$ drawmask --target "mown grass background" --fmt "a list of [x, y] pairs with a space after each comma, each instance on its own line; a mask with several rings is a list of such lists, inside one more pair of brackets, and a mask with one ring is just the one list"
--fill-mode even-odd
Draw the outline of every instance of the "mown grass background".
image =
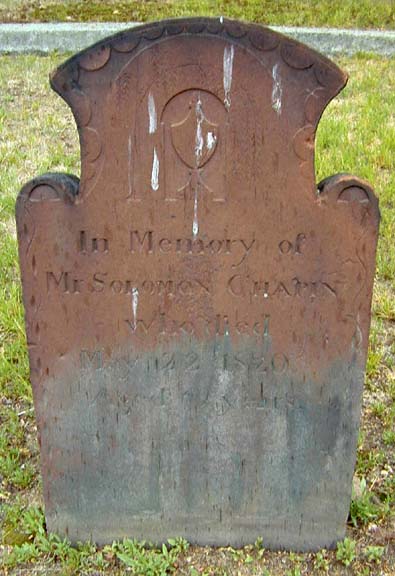
[[[356, 471], [347, 538], [335, 551], [312, 554], [277, 553], [264, 550], [260, 541], [242, 550], [191, 547], [183, 540], [173, 540], [160, 550], [149, 550], [137, 543], [126, 541], [98, 549], [87, 542], [76, 548], [45, 531], [39, 468], [39, 455], [29, 379], [17, 253], [14, 214], [15, 198], [23, 183], [43, 172], [52, 171], [79, 173], [79, 148], [77, 134], [71, 112], [60, 98], [50, 91], [47, 74], [66, 57], [53, 55], [48, 57], [0, 57], [0, 439], [0, 570], [7, 574], [120, 574], [129, 573], [151, 575], [172, 573], [191, 576], [215, 574], [294, 576], [305, 574], [353, 574], [363, 576], [395, 573], [395, 198], [395, 61], [371, 56], [338, 59], [338, 64], [350, 74], [349, 85], [330, 105], [324, 114], [317, 134], [316, 153], [317, 180], [337, 172], [348, 171], [370, 181], [379, 197], [382, 216], [373, 303], [373, 315]], [[141, 2], [152, 19], [170, 15], [161, 13], [162, 5], [167, 9], [177, 2]], [[359, 2], [361, 9], [374, 5], [393, 16], [393, 2]], [[0, 1], [0, 9], [17, 9], [29, 3]], [[201, 14], [210, 9], [210, 2], [201, 2]], [[87, 5], [94, 3], [69, 1], [63, 5]], [[250, 10], [258, 10], [258, 3], [248, 2]], [[43, 0], [39, 3], [43, 9], [52, 4]], [[103, 2], [103, 6], [116, 6], [117, 2]], [[216, 3], [233, 7], [237, 2]], [[278, 16], [286, 2], [279, 2]], [[299, 6], [301, 2], [289, 2], [289, 6]], [[319, 3], [324, 8], [330, 4], [324, 1]], [[349, 9], [355, 3], [345, 1]], [[158, 7], [152, 15], [152, 4]], [[270, 7], [273, 2], [261, 2]]]

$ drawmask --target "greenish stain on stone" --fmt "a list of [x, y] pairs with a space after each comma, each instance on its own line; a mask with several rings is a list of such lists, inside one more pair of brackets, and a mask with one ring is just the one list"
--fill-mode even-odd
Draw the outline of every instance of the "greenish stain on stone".
[[262, 536], [265, 547], [289, 546], [300, 549], [329, 547], [342, 535], [348, 510], [356, 444], [363, 373], [357, 366], [357, 355], [350, 361], [338, 361], [323, 374], [320, 383], [293, 372], [291, 363], [278, 373], [273, 368], [270, 337], [263, 335], [262, 342], [247, 338], [235, 349], [229, 336], [204, 343], [192, 340], [136, 356], [123, 354], [101, 362], [84, 360], [81, 370], [46, 385], [47, 421], [42, 433], [43, 452], [53, 459], [49, 469], [58, 471], [45, 486], [54, 505], [47, 509], [49, 529], [61, 533], [68, 533], [73, 540], [92, 538], [97, 542], [105, 542], [108, 533], [160, 542], [169, 538], [169, 529], [193, 542], [198, 541], [200, 531], [213, 534], [212, 545], [241, 545]]

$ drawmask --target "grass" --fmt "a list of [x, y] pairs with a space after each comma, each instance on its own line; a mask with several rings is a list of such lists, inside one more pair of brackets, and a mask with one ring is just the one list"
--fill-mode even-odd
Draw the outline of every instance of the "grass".
[[122, 574], [128, 571], [133, 574], [221, 575], [230, 574], [246, 575], [353, 574], [362, 576], [395, 573], [395, 402], [395, 210], [395, 61], [363, 56], [338, 61], [351, 77], [347, 88], [329, 107], [322, 118], [317, 137], [317, 180], [336, 172], [349, 171], [369, 180], [374, 186], [379, 197], [382, 217], [373, 304], [373, 316], [360, 437], [347, 540], [339, 544], [337, 551], [302, 554], [275, 553], [263, 550], [261, 541], [241, 550], [190, 547], [182, 540], [168, 542], [162, 550], [145, 549], [140, 543], [124, 541], [99, 549], [86, 543], [74, 548], [67, 542], [45, 532], [36, 433], [29, 381], [13, 212], [16, 194], [24, 182], [47, 170], [79, 173], [79, 151], [77, 135], [71, 113], [65, 104], [48, 88], [48, 73], [64, 58], [54, 55], [46, 58], [30, 57], [0, 57], [0, 157], [3, 161], [0, 179], [0, 517], [2, 528], [0, 559], [5, 573], [19, 575], [24, 568], [28, 574]]
[[144, 21], [175, 17], [199, 15], [215, 16], [219, 15], [274, 25], [323, 26], [346, 28], [374, 28], [395, 29], [395, 4], [393, 0], [221, 0], [100, 0], [70, 0], [63, 2], [51, 0], [43, 0], [39, 2], [31, 0], [0, 0], [0, 21], [32, 22], [39, 21]]

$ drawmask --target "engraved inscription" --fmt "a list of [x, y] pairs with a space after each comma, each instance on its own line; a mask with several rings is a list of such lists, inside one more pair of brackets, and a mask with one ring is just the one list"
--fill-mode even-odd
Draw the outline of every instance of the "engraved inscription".
[[124, 321], [131, 334], [142, 336], [152, 333], [165, 336], [175, 336], [179, 335], [212, 337], [236, 334], [240, 336], [251, 336], [255, 338], [261, 338], [268, 335], [269, 327], [269, 315], [263, 313], [260, 317], [253, 319], [241, 318], [237, 310], [230, 315], [222, 314], [216, 314], [214, 317], [206, 318], [199, 317], [195, 319], [182, 320], [173, 318], [168, 314], [154, 312], [150, 317], [133, 319], [125, 319]]
[[279, 244], [279, 247], [281, 254], [301, 254], [303, 245], [306, 241], [306, 235], [303, 233], [299, 233], [294, 241], [291, 241], [287, 239], [282, 240]]
[[47, 292], [55, 291], [66, 294], [80, 294], [84, 292], [100, 294], [125, 295], [136, 295], [136, 289], [138, 294], [150, 296], [166, 296], [171, 298], [178, 296], [190, 296], [202, 294], [211, 294], [211, 288], [208, 283], [197, 278], [188, 280], [184, 279], [179, 280], [167, 279], [143, 279], [123, 278], [123, 279], [111, 277], [108, 272], [102, 271], [94, 272], [89, 279], [76, 279], [70, 271], [57, 273], [48, 270], [47, 275]]
[[233, 296], [239, 298], [251, 297], [264, 299], [284, 297], [299, 297], [313, 300], [317, 298], [333, 297], [337, 297], [337, 293], [335, 288], [327, 282], [321, 280], [313, 281], [303, 281], [297, 277], [287, 280], [280, 281], [264, 280], [258, 280], [236, 274], [229, 279], [227, 286], [228, 292]]
[[[76, 295], [84, 293], [122, 295], [133, 295], [138, 294], [150, 297], [165, 296], [169, 298], [195, 296], [213, 293], [214, 288], [209, 281], [196, 278], [175, 280], [171, 278], [163, 279], [152, 278], [146, 279], [112, 277], [107, 271], [97, 271], [87, 278], [77, 278], [69, 271], [60, 272], [46, 271], [47, 292], [57, 292], [70, 295]], [[255, 279], [239, 274], [235, 274], [228, 278], [226, 287], [229, 294], [235, 298], [262, 299], [269, 300], [293, 298], [300, 298], [306, 301], [313, 301], [317, 299], [336, 298], [338, 287], [324, 280], [303, 280], [297, 277], [280, 280], [269, 280]]]
[[109, 240], [106, 238], [93, 237], [89, 236], [88, 231], [82, 230], [79, 234], [78, 248], [79, 252], [84, 254], [91, 253], [98, 253], [100, 252], [105, 253], [109, 252]]
[[[221, 238], [196, 238], [196, 234], [192, 234], [192, 237], [180, 237], [160, 236], [153, 230], [144, 230], [132, 229], [129, 234], [129, 245], [131, 253], [162, 254], [168, 253], [202, 255], [234, 255], [237, 259], [233, 266], [239, 266], [252, 251], [258, 251], [259, 246], [254, 233], [248, 238], [227, 237]], [[108, 253], [110, 248], [109, 239], [90, 235], [86, 230], [80, 230], [78, 237], [78, 251], [83, 254], [96, 253]], [[282, 255], [296, 254], [301, 255], [307, 239], [306, 233], [299, 233], [294, 240], [284, 239], [278, 243], [279, 250]]]
[[[209, 353], [201, 351], [166, 351], [149, 356], [121, 357], [114, 362], [110, 359], [105, 362], [103, 350], [80, 350], [80, 361], [84, 379], [88, 373], [102, 372], [110, 375], [115, 369], [120, 379], [119, 390], [109, 390], [103, 389], [96, 391], [94, 398], [105, 396], [107, 402], [115, 401], [117, 405], [127, 404], [130, 410], [137, 402], [148, 400], [155, 405], [165, 406], [171, 404], [174, 394], [178, 394], [173, 376], [188, 376], [180, 391], [182, 403], [213, 408], [222, 415], [227, 408], [251, 408], [273, 410], [295, 404], [295, 400], [291, 391], [284, 395], [272, 388], [277, 378], [283, 376], [289, 369], [289, 358], [282, 352], [273, 354], [259, 350], [242, 351], [238, 352], [226, 351], [221, 347], [212, 349]], [[136, 375], [150, 374], [150, 386], [136, 385]], [[231, 382], [234, 376], [241, 383], [238, 390], [232, 389]], [[207, 372], [207, 359], [211, 369]]]
[[80, 365], [82, 369], [93, 369], [100, 370], [103, 366], [103, 350], [95, 350], [91, 352], [88, 350], [80, 350]]
[[237, 259], [233, 266], [239, 266], [249, 255], [256, 244], [256, 240], [254, 234], [250, 239], [236, 238], [202, 239], [186, 237], [180, 238], [160, 237], [152, 230], [142, 232], [138, 230], [132, 230], [130, 233], [130, 252], [135, 253], [141, 252], [146, 254], [163, 253], [188, 254], [199, 255], [226, 255], [235, 257]]
[[51, 271], [46, 271], [46, 278], [47, 292], [55, 290], [59, 291], [65, 294], [76, 294], [81, 292], [82, 288], [83, 280], [73, 277], [70, 272], [61, 272], [57, 274]]
[[115, 294], [130, 294], [137, 289], [139, 293], [152, 296], [157, 295], [159, 296], [164, 295], [171, 297], [179, 295], [183, 296], [187, 296], [200, 293], [210, 293], [210, 287], [199, 279], [175, 281], [170, 279], [166, 280], [144, 280], [140, 281], [127, 279], [128, 280], [114, 280], [108, 279], [108, 274], [105, 272], [98, 272], [93, 274], [93, 279], [89, 286], [90, 292], [100, 292], [109, 291]]

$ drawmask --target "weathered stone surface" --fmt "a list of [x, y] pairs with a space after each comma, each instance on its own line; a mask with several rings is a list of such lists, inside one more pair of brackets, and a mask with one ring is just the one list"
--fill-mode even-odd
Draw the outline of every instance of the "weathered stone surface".
[[314, 171], [314, 136], [322, 110], [344, 85], [347, 78], [333, 63], [302, 45], [259, 26], [207, 19], [190, 19], [147, 25], [119, 34], [71, 58], [52, 75], [52, 86], [73, 109], [81, 139], [82, 181], [70, 176], [48, 174], [25, 185], [18, 199], [17, 217], [31, 374], [40, 439], [47, 527], [75, 541], [88, 538], [101, 543], [126, 536], [159, 542], [177, 534], [200, 544], [247, 544], [262, 536], [265, 547], [307, 549], [333, 546], [344, 534], [351, 492], [369, 330], [371, 298], [379, 214], [376, 198], [368, 184], [351, 175], [337, 175], [316, 186]]

